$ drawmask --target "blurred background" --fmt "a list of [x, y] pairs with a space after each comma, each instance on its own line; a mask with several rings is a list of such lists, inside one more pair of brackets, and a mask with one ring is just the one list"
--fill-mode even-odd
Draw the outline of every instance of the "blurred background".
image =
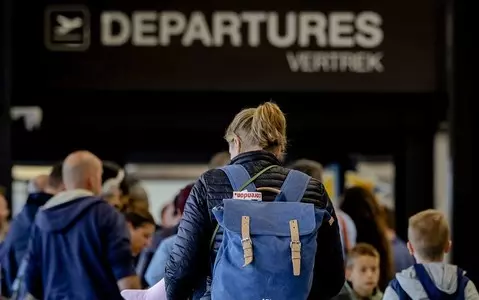
[[306, 158], [321, 162], [325, 168], [324, 182], [333, 201], [340, 201], [344, 188], [359, 185], [371, 188], [382, 203], [395, 211], [397, 233], [406, 240], [408, 216], [433, 206], [446, 213], [452, 225], [454, 250], [450, 259], [468, 271], [473, 279], [479, 279], [479, 260], [473, 248], [472, 222], [477, 214], [472, 177], [473, 168], [472, 100], [478, 94], [473, 84], [475, 66], [472, 37], [478, 33], [465, 1], [407, 0], [403, 1], [355, 0], [295, 1], [195, 1], [181, 0], [157, 2], [149, 0], [125, 1], [24, 1], [2, 0], [2, 60], [0, 85], [0, 183], [13, 217], [21, 209], [27, 197], [27, 182], [39, 174], [48, 174], [52, 165], [74, 150], [87, 149], [106, 161], [116, 162], [147, 191], [151, 213], [160, 224], [160, 212], [182, 187], [192, 182], [208, 168], [207, 164], [212, 154], [229, 149], [223, 138], [224, 130], [238, 111], [272, 99], [287, 115], [289, 144], [285, 161]]

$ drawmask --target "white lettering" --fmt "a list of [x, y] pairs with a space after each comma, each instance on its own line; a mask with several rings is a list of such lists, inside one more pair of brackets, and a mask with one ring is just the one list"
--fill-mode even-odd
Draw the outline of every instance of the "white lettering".
[[232, 12], [217, 12], [213, 14], [213, 34], [214, 42], [215, 46], [219, 47], [223, 46], [225, 36], [229, 36], [230, 40], [232, 46], [237, 47], [241, 46], [242, 40], [240, 29], [240, 21], [239, 17], [236, 13]]
[[181, 34], [186, 26], [186, 17], [180, 12], [176, 12], [173, 11], [169, 12], [164, 12], [161, 14], [160, 25], [160, 44], [165, 46], [170, 44], [172, 36], [176, 36]]
[[207, 23], [204, 16], [201, 12], [193, 12], [188, 26], [184, 35], [182, 39], [182, 45], [186, 47], [191, 46], [195, 40], [201, 41], [203, 45], [208, 47], [212, 45], [212, 37], [209, 31]]
[[321, 13], [317, 12], [302, 12], [300, 14], [299, 37], [298, 42], [299, 46], [304, 47], [310, 47], [310, 37], [313, 36], [316, 38], [316, 42], [319, 47], [326, 47], [328, 44], [326, 34], [327, 21], [325, 15]]
[[281, 38], [279, 31], [279, 16], [275, 13], [271, 13], [268, 18], [267, 37], [270, 43], [274, 46], [280, 48], [284, 48], [289, 47], [293, 45], [297, 37], [296, 30], [297, 32], [297, 18], [295, 12], [290, 12], [286, 14], [286, 19], [285, 34]]
[[265, 44], [278, 48], [358, 48], [369, 49], [378, 47], [382, 44], [384, 37], [381, 16], [375, 12], [367, 11], [358, 14], [347, 11], [334, 11], [326, 15], [318, 11], [279, 13], [264, 11], [253, 11], [237, 12], [227, 11], [213, 12], [210, 20], [202, 11], [194, 11], [189, 15], [176, 11], [135, 11], [129, 16], [122, 12], [116, 11], [106, 11], [101, 14], [101, 41], [104, 46], [120, 46], [130, 42], [133, 46], [144, 47], [151, 47], [156, 46], [167, 47], [173, 44], [180, 44], [184, 47], [200, 46], [207, 47], [221, 47], [227, 45], [235, 47], [258, 47]]
[[329, 17], [329, 39], [331, 47], [354, 47], [354, 41], [353, 37], [354, 29], [353, 22], [354, 24], [354, 14], [350, 12], [332, 12]]
[[154, 23], [157, 19], [157, 12], [147, 12], [137, 11], [132, 14], [133, 26], [132, 44], [136, 46], [156, 46], [158, 42], [157, 36], [148, 34], [156, 34], [158, 29], [157, 28], [157, 24]]
[[[131, 28], [128, 16], [122, 12], [114, 11], [107, 11], [103, 12], [100, 18], [101, 28], [101, 41], [103, 45], [110, 46], [121, 46], [127, 42], [131, 35]], [[115, 23], [119, 26], [119, 30], [115, 35], [113, 32], [113, 27]]]
[[356, 21], [356, 25], [358, 32], [356, 35], [356, 42], [360, 47], [367, 48], [373, 48], [379, 46], [383, 41], [383, 31], [381, 28], [382, 23], [382, 19], [380, 15], [374, 12], [362, 12], [357, 16]]
[[287, 52], [286, 56], [291, 72], [298, 72], [308, 73], [319, 72], [343, 72], [362, 73], [383, 72], [385, 67], [382, 65], [383, 52], [365, 52], [361, 51], [357, 52], [341, 52], [333, 51], [329, 52], [321, 51], [302, 51], [298, 52]]
[[248, 42], [249, 46], [254, 47], [258, 47], [260, 44], [260, 24], [266, 20], [266, 14], [263, 12], [245, 12], [241, 14], [242, 20], [247, 23], [248, 29]]

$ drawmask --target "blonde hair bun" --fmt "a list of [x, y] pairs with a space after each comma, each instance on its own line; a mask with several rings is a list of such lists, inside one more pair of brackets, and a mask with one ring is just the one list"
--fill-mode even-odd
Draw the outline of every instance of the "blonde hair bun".
[[253, 135], [257, 140], [258, 144], [265, 149], [277, 146], [279, 146], [283, 152], [286, 147], [286, 119], [284, 114], [281, 110], [278, 105], [272, 102], [266, 102], [256, 108], [253, 115], [251, 130]]

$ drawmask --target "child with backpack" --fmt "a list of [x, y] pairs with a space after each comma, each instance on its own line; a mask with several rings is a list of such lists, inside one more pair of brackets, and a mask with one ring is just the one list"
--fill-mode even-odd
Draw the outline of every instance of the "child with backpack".
[[382, 299], [383, 293], [379, 290], [378, 286], [380, 271], [380, 256], [377, 250], [369, 244], [363, 243], [359, 243], [349, 251], [346, 266], [346, 276], [347, 280], [341, 291], [333, 300], [360, 300], [358, 299], [378, 300]]
[[458, 299], [462, 300], [479, 299], [479, 295], [473, 282], [466, 277], [464, 271], [457, 266], [449, 264], [444, 262], [444, 255], [449, 252], [451, 246], [449, 226], [445, 217], [442, 213], [436, 210], [430, 209], [421, 212], [413, 216], [409, 220], [408, 237], [409, 240], [407, 245], [410, 252], [415, 258], [417, 263], [411, 267], [397, 274], [388, 287], [385, 292], [384, 299], [389, 300], [428, 299], [432, 300], [441, 299]]

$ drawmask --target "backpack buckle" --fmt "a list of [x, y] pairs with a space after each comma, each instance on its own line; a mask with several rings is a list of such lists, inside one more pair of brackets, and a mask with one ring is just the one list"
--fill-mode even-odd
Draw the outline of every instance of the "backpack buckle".
[[301, 242], [297, 241], [291, 241], [290, 243], [290, 247], [293, 252], [300, 252], [301, 250]]
[[241, 242], [244, 246], [244, 242], [245, 243], [249, 242], [249, 245], [252, 245], [252, 242], [250, 238], [248, 237], [249, 238], [245, 238], [241, 240]]

